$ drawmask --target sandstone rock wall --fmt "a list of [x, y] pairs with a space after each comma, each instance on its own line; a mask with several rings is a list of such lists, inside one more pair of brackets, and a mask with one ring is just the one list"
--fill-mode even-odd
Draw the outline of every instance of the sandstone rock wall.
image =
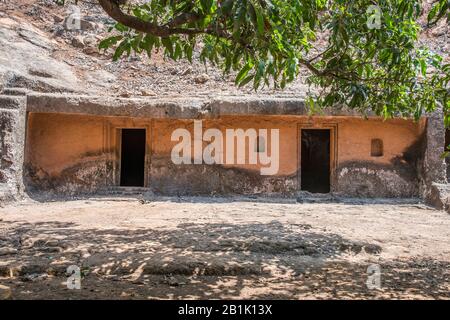
[[[38, 192], [54, 191], [67, 194], [90, 193], [102, 188], [118, 185], [120, 172], [120, 128], [147, 128], [145, 185], [158, 195], [216, 195], [253, 194], [294, 196], [300, 190], [301, 178], [299, 138], [302, 128], [330, 128], [332, 136], [332, 167], [331, 192], [339, 196], [364, 197], [420, 197], [424, 160], [425, 118], [419, 122], [399, 119], [384, 121], [378, 118], [364, 119], [349, 116], [327, 117], [253, 115], [222, 116], [203, 119], [203, 130], [208, 128], [217, 129], [223, 133], [229, 128], [256, 128], [279, 129], [280, 137], [280, 158], [278, 174], [271, 176], [261, 176], [260, 165], [240, 164], [189, 164], [175, 165], [171, 160], [171, 151], [178, 141], [171, 141], [171, 134], [176, 129], [183, 128], [193, 133], [194, 119], [167, 119], [164, 113], [160, 118], [125, 117], [121, 116], [111, 117], [54, 113], [30, 112], [26, 166], [26, 179], [29, 189]], [[371, 139], [384, 140], [384, 150], [381, 156], [371, 156]], [[149, 112], [154, 109], [149, 106], [138, 110]], [[34, 101], [32, 110], [38, 110]], [[431, 162], [432, 152], [430, 148], [429, 157]], [[129, 108], [123, 105], [123, 111]]]
[[438, 110], [428, 117], [426, 125], [426, 133], [424, 145], [423, 161], [420, 168], [420, 185], [421, 197], [429, 204], [437, 208], [450, 210], [450, 189], [447, 184], [447, 178], [446, 174], [447, 170], [445, 160], [442, 156], [445, 144], [445, 127], [444, 127], [442, 111]]
[[24, 187], [23, 184], [23, 170], [24, 146], [26, 101], [24, 97], [4, 96], [0, 96], [0, 203], [20, 198], [23, 194]]

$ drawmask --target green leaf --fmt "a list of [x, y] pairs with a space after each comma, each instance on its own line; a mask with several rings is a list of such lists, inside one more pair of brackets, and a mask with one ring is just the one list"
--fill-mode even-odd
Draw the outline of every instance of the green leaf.
[[123, 53], [127, 52], [129, 56], [131, 49], [131, 41], [128, 39], [123, 39], [116, 49], [114, 54], [113, 57], [113, 61], [117, 61], [123, 54]]
[[257, 23], [258, 33], [261, 35], [265, 34], [264, 33], [264, 18], [262, 10], [259, 5], [254, 5], [254, 7], [256, 14]]
[[107, 49], [113, 46], [124, 37], [120, 36], [113, 36], [105, 39], [101, 41], [100, 40], [99, 46], [98, 44], [99, 49]]
[[246, 85], [252, 81], [254, 77], [254, 75], [250, 75], [248, 76], [242, 80], [239, 84], [239, 87], [242, 87]]
[[202, 0], [200, 1], [203, 11], [206, 13], [210, 13], [213, 3], [213, 0]]
[[253, 65], [251, 62], [248, 62], [240, 71], [237, 75], [235, 81], [236, 85], [237, 85], [247, 76], [248, 72], [252, 69]]
[[[386, 118], [398, 116], [418, 118], [442, 105], [446, 124], [450, 125], [450, 105], [449, 100], [450, 66], [444, 64], [446, 60], [420, 45], [422, 8], [422, 0], [357, 1], [295, 0], [290, 1], [274, 0], [154, 0], [141, 3], [130, 1], [122, 9], [139, 20], [158, 26], [171, 33], [170, 37], [162, 38], [153, 34], [143, 34], [139, 31], [118, 23], [109, 31], [113, 33], [99, 44], [100, 49], [116, 48], [112, 59], [116, 60], [125, 54], [146, 52], [150, 57], [153, 50], [163, 48], [165, 56], [175, 60], [185, 58], [192, 62], [195, 44], [199, 43], [200, 61], [221, 68], [224, 74], [236, 72], [235, 84], [242, 87], [253, 81], [253, 89], [271, 85], [283, 89], [300, 74], [311, 87], [307, 94], [313, 99], [315, 111], [324, 106], [352, 108], [365, 115], [371, 112]], [[448, 0], [437, 0], [426, 14], [431, 22], [435, 23], [450, 15]], [[380, 8], [382, 25], [376, 28], [368, 28], [366, 9], [375, 4]], [[195, 20], [172, 27], [169, 23], [184, 16], [195, 16]]]
[[170, 38], [171, 37], [164, 37], [166, 38], [161, 38], [161, 42], [163, 46], [164, 46], [169, 56], [172, 57], [174, 56], [174, 52], [173, 43]]

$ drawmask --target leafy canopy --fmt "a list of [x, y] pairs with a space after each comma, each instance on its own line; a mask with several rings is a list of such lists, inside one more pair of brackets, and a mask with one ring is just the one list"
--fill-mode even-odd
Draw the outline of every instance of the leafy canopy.
[[[154, 0], [139, 4], [132, 1], [114, 0], [97, 0], [103, 8], [117, 23], [113, 26], [114, 34], [100, 43], [102, 49], [115, 48], [113, 59], [117, 59], [134, 51], [138, 53], [146, 52], [150, 58], [155, 49], [163, 50], [165, 56], [174, 60], [185, 59], [191, 61], [195, 45], [199, 48], [201, 61], [208, 61], [222, 69], [225, 74], [235, 71], [237, 86], [253, 85], [255, 90], [263, 86], [283, 88], [301, 74], [306, 76], [312, 89], [309, 93], [310, 107], [315, 110], [325, 107], [348, 107], [364, 114], [372, 112], [384, 117], [401, 116], [413, 116], [417, 119], [424, 113], [442, 106], [447, 124], [450, 125], [450, 104], [449, 93], [450, 65], [443, 63], [442, 57], [420, 45], [418, 39], [423, 27], [417, 22], [423, 11], [420, 0], [184, 0]], [[431, 26], [444, 18], [450, 19], [448, 0], [438, 0], [428, 13], [428, 22]], [[374, 28], [370, 22], [380, 22]]]

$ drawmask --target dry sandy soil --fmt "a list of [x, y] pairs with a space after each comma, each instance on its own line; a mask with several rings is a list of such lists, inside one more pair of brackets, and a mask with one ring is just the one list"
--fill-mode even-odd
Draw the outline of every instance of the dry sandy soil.
[[[234, 199], [172, 198], [152, 201], [113, 201], [106, 199], [92, 199], [39, 203], [31, 200], [0, 208], [0, 294], [7, 299], [110, 299], [244, 298], [255, 299], [324, 299], [359, 298], [368, 299], [391, 298], [409, 299], [430, 298], [450, 299], [450, 215], [417, 203], [376, 201], [361, 203], [276, 203], [254, 199]], [[66, 270], [69, 265], [79, 265], [82, 274], [81, 289], [68, 289]], [[378, 264], [381, 268], [381, 289], [368, 289], [366, 284], [369, 264]]]

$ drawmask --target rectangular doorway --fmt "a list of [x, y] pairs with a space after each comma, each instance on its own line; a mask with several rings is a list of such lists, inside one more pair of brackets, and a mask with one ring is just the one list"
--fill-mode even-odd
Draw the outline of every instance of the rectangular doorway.
[[301, 190], [308, 191], [312, 193], [330, 193], [330, 141], [331, 129], [301, 129]]
[[146, 142], [146, 129], [121, 129], [121, 155], [120, 178], [120, 186], [129, 186], [142, 187], [144, 186]]

